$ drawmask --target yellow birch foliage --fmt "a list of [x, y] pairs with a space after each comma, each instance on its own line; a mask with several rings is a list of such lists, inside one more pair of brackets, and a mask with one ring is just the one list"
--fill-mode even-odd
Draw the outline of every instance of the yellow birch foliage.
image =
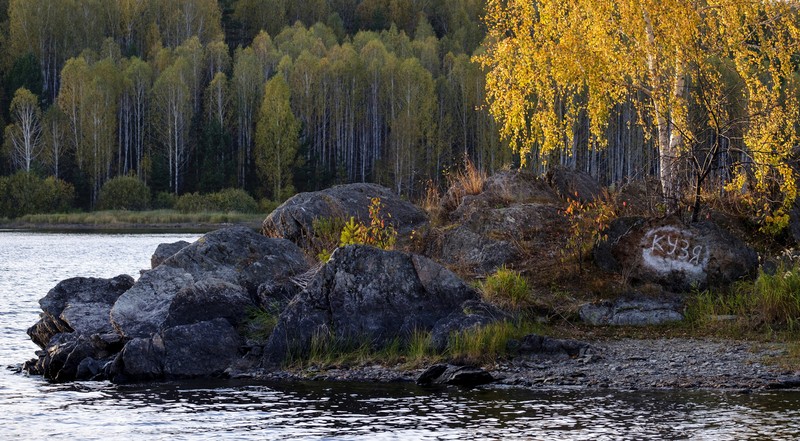
[[[583, 111], [589, 117], [592, 141], [602, 147], [611, 109], [616, 105], [631, 101], [637, 108], [646, 133], [655, 135], [659, 150], [662, 186], [673, 189], [678, 158], [686, 158], [693, 144], [697, 127], [686, 120], [690, 107], [699, 105], [717, 133], [736, 137], [731, 143], [741, 149], [738, 186], [749, 180], [748, 190], [764, 192], [775, 185], [783, 198], [769, 207], [779, 213], [794, 201], [797, 192], [795, 172], [788, 165], [790, 150], [799, 142], [798, 67], [800, 56], [800, 2], [777, 0], [488, 0], [486, 20], [488, 31], [486, 50], [475, 58], [487, 72], [486, 92], [489, 110], [500, 123], [501, 132], [525, 165], [526, 156], [535, 150], [544, 155], [556, 148], [571, 145], [575, 120]], [[742, 86], [733, 88], [723, 80], [726, 75]]]

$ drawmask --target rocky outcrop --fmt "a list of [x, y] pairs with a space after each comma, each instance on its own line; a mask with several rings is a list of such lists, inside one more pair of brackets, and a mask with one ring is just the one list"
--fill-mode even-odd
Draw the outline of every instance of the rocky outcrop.
[[[42, 319], [28, 331], [32, 339], [43, 348], [38, 359], [26, 363], [25, 370], [58, 381], [107, 378], [117, 381], [133, 381], [168, 378], [188, 378], [220, 375], [246, 353], [245, 340], [238, 330], [247, 314], [259, 306], [260, 294], [267, 286], [280, 287], [277, 291], [286, 296], [292, 295], [291, 277], [309, 270], [301, 250], [288, 240], [267, 238], [247, 228], [234, 227], [207, 234], [193, 244], [176, 246], [179, 250], [156, 265], [154, 269], [144, 272], [136, 283], [127, 275], [108, 280], [76, 278], [60, 282], [40, 303], [43, 310]], [[158, 248], [166, 255], [174, 244]]]
[[656, 283], [673, 292], [685, 292], [695, 287], [724, 286], [743, 278], [755, 276], [758, 265], [757, 254], [745, 244], [711, 222], [703, 222], [686, 225], [674, 218], [661, 219], [648, 221], [642, 218], [621, 218], [612, 222], [608, 229], [607, 239], [599, 244], [594, 251], [595, 264], [605, 271], [623, 273], [634, 282]]
[[302, 354], [307, 352], [312, 342], [324, 339], [337, 344], [369, 344], [378, 349], [398, 339], [407, 341], [414, 331], [430, 331], [442, 320], [462, 310], [465, 302], [479, 299], [479, 294], [444, 267], [425, 257], [394, 251], [386, 251], [367, 246], [349, 246], [336, 250], [328, 263], [319, 270], [306, 290], [297, 295], [282, 313], [265, 349], [265, 363], [270, 364], [281, 361], [289, 354]]
[[[566, 227], [561, 208], [563, 202], [545, 181], [528, 172], [504, 171], [487, 179], [480, 194], [463, 196], [448, 216], [453, 225], [431, 231], [426, 242], [424, 254], [444, 264], [477, 274], [489, 274], [504, 265], [512, 265], [528, 258], [534, 258], [541, 261], [552, 261], [556, 259], [561, 248]], [[445, 198], [442, 203], [444, 210], [453, 205], [456, 201]]]
[[401, 236], [406, 236], [414, 229], [427, 222], [427, 216], [423, 210], [402, 199], [387, 188], [376, 184], [358, 183], [354, 184], [341, 185], [317, 192], [299, 193], [288, 200], [276, 209], [264, 220], [262, 228], [263, 234], [269, 237], [285, 238], [303, 247], [308, 246], [313, 234], [313, 220], [323, 218], [340, 218], [346, 220], [352, 217], [364, 223], [369, 223], [369, 210], [371, 199], [377, 197], [381, 200], [383, 213], [391, 216], [389, 221], [398, 231]]
[[671, 322], [683, 321], [683, 305], [679, 300], [661, 299], [655, 299], [640, 297], [632, 297], [630, 298], [623, 298], [612, 301], [607, 300], [583, 305], [579, 312], [581, 319], [585, 322], [593, 325], [638, 326], [658, 325]]
[[186, 241], [180, 241], [172, 243], [167, 243], [159, 244], [151, 257], [151, 268], [155, 268], [167, 259], [183, 249], [184, 248], [190, 245], [190, 243]]
[[[309, 268], [302, 251], [287, 240], [266, 238], [245, 227], [232, 227], [207, 234], [194, 243], [184, 248], [154, 269], [144, 273], [133, 287], [118, 299], [111, 311], [112, 322], [119, 333], [127, 338], [149, 337], [163, 328], [175, 300], [181, 290], [204, 280], [213, 279], [214, 283], [223, 282], [240, 287], [241, 292], [230, 287], [213, 289], [227, 289], [226, 293], [233, 296], [225, 299], [240, 306], [243, 295], [256, 300], [259, 285], [270, 282], [285, 281]], [[211, 287], [212, 283], [193, 287], [189, 292], [194, 293]]]

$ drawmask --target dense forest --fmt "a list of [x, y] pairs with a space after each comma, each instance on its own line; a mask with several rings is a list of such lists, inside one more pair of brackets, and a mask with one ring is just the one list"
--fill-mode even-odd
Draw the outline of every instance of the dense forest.
[[2, 175], [21, 171], [55, 177], [74, 185], [80, 207], [92, 208], [102, 185], [115, 176], [136, 175], [156, 193], [210, 192], [233, 187], [245, 189], [257, 198], [280, 200], [295, 191], [311, 190], [342, 182], [379, 181], [405, 195], [415, 195], [468, 155], [484, 168], [495, 169], [511, 161], [510, 153], [501, 145], [493, 119], [480, 109], [484, 93], [484, 75], [469, 58], [484, 38], [482, 1], [346, 1], [291, 2], [280, 0], [179, 0], [167, 2], [152, 0], [12, 0], [3, 8], [3, 107], [5, 123]]
[[[561, 118], [554, 122], [542, 119], [531, 107], [523, 117], [528, 135], [521, 150], [508, 130], [509, 115], [497, 110], [497, 95], [487, 95], [487, 73], [514, 70], [515, 58], [507, 66], [487, 61], [513, 32], [497, 17], [505, 2], [481, 0], [315, 0], [300, 2], [281, 0], [0, 0], [1, 105], [4, 129], [0, 163], [0, 186], [11, 192], [11, 176], [35, 176], [57, 192], [75, 192], [74, 208], [94, 209], [102, 186], [117, 176], [135, 177], [145, 183], [153, 195], [215, 192], [227, 188], [244, 189], [257, 199], [282, 200], [297, 191], [316, 190], [336, 183], [377, 181], [410, 198], [418, 197], [429, 186], [444, 186], [447, 175], [464, 166], [465, 157], [486, 172], [523, 165], [540, 173], [554, 163], [586, 170], [606, 184], [659, 175], [658, 120], [638, 106], [647, 90], [631, 88], [624, 99], [606, 100], [601, 125], [586, 80], [566, 100], [557, 81], [546, 76], [560, 63], [549, 59], [537, 87], [514, 103], [529, 100], [544, 104]], [[715, 154], [712, 181], [726, 183], [725, 158]], [[692, 149], [707, 148], [717, 141], [713, 134], [700, 134]], [[579, 55], [561, 53], [565, 72]], [[598, 66], [598, 76], [609, 73], [607, 66]], [[668, 10], [661, 19], [669, 24]]]

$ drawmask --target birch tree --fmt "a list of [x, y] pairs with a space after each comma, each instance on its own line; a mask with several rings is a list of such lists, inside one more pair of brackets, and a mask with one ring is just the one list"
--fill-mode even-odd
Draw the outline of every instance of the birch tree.
[[[490, 112], [499, 120], [502, 134], [519, 155], [523, 165], [532, 151], [543, 155], [572, 142], [573, 130], [582, 114], [588, 116], [592, 145], [602, 147], [607, 143], [604, 135], [613, 107], [632, 101], [647, 132], [653, 135], [659, 154], [658, 173], [668, 207], [675, 208], [686, 189], [681, 177], [686, 175], [703, 176], [719, 150], [708, 149], [700, 157], [692, 155], [709, 123], [716, 128], [715, 138], [735, 137], [724, 144], [736, 154], [739, 166], [730, 171], [750, 181], [750, 190], [763, 190], [776, 183], [782, 195], [773, 218], [785, 220], [784, 209], [796, 199], [796, 177], [787, 162], [792, 146], [797, 145], [798, 81], [793, 68], [800, 41], [798, 2], [755, 0], [626, 0], [611, 2], [592, 0], [488, 0], [486, 22], [489, 29], [486, 52], [477, 58], [488, 72], [486, 89]], [[720, 60], [728, 60], [742, 86], [739, 90], [724, 85]], [[705, 117], [706, 125], [692, 120], [690, 113], [695, 106]], [[742, 108], [741, 114], [720, 110]]]
[[273, 200], [283, 201], [287, 189], [292, 188], [292, 169], [296, 162], [297, 153], [299, 148], [299, 136], [300, 124], [291, 111], [289, 88], [282, 75], [277, 75], [267, 82], [264, 95], [260, 109], [256, 132], [256, 138], [255, 161], [258, 173], [270, 193]]
[[9, 131], [12, 143], [12, 159], [18, 169], [30, 172], [33, 163], [42, 152], [43, 148], [42, 142], [41, 113], [38, 102], [38, 97], [25, 88], [21, 88], [16, 91], [10, 107], [10, 112], [13, 123]]

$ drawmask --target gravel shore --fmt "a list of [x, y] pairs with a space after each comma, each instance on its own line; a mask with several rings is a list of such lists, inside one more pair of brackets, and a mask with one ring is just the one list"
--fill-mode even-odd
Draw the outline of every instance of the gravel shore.
[[[670, 339], [630, 339], [590, 342], [591, 348], [578, 357], [537, 355], [518, 357], [490, 368], [489, 372], [498, 380], [493, 385], [527, 388], [545, 388], [570, 387], [594, 389], [609, 388], [620, 390], [655, 389], [718, 389], [741, 390], [800, 388], [800, 372], [788, 371], [766, 363], [769, 358], [783, 355], [786, 350], [785, 345], [730, 341], [674, 338]], [[373, 365], [357, 367], [312, 368], [301, 372], [273, 372], [266, 374], [267, 378], [278, 380], [302, 380], [380, 382], [413, 382], [423, 370]]]

